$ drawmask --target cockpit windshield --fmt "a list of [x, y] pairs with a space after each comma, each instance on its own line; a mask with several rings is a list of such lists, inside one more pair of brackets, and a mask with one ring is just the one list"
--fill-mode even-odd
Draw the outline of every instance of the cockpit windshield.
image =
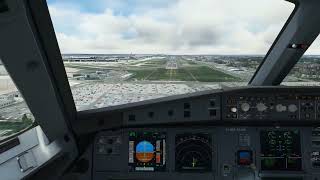
[[65, 67], [76, 105], [78, 111], [93, 109], [117, 105], [180, 94], [220, 88], [224, 86], [243, 86], [247, 84], [293, 10], [295, 5], [286, 1], [272, 0], [245, 0], [241, 1], [229, 0], [200, 0], [196, 1], [184, 0], [138, 0], [128, 1], [124, 0], [116, 1], [108, 0], [78, 1], [48, 0], [49, 8], [57, 37], [62, 54]]
[[286, 77], [282, 83], [283, 85], [292, 86], [320, 86], [320, 54], [320, 45], [320, 37], [318, 37], [309, 48], [304, 55], [291, 70], [287, 77]]

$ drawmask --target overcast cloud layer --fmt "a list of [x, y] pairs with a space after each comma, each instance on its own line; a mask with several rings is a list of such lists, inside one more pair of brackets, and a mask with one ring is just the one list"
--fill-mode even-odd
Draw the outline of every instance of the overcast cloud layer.
[[[265, 54], [274, 40], [295, 6], [285, 1], [281, 0], [179, 0], [92, 0], [88, 1], [62, 0], [49, 0], [49, 6], [60, 48], [63, 53], [141, 53], [192, 54]], [[308, 53], [320, 54], [319, 42], [316, 42]]]

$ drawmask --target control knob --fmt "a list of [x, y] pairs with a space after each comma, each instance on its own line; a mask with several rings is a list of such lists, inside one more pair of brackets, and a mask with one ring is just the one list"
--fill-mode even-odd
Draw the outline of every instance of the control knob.
[[259, 112], [263, 112], [263, 111], [267, 110], [267, 106], [263, 103], [258, 103], [256, 106], [256, 107]]
[[287, 110], [287, 106], [281, 104], [277, 104], [276, 107], [276, 111], [278, 112], [282, 112]]
[[249, 111], [250, 109], [250, 104], [248, 103], [245, 103], [241, 104], [241, 110], [245, 112]]
[[294, 113], [292, 112], [296, 112], [298, 109], [297, 105], [294, 104], [290, 104], [288, 107], [288, 111]]

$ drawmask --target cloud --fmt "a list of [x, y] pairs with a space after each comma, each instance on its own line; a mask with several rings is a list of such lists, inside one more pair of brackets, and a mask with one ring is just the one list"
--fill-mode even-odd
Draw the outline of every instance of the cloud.
[[320, 53], [320, 36], [318, 36], [318, 37], [309, 48], [306, 53], [306, 54], [311, 55], [309, 54], [313, 55], [311, 54], [319, 55]]
[[62, 1], [49, 4], [50, 13], [54, 24], [60, 48], [63, 53], [157, 53], [180, 54], [265, 54], [274, 40], [292, 11], [294, 6], [288, 2], [276, 0], [245, 0], [241, 1], [235, 0], [227, 0], [223, 1], [217, 0], [187, 0], [167, 1], [163, 4], [161, 0], [140, 0], [130, 1], [118, 0], [105, 5], [104, 11], [94, 12], [83, 11], [83, 7], [76, 6], [72, 7], [63, 5]]

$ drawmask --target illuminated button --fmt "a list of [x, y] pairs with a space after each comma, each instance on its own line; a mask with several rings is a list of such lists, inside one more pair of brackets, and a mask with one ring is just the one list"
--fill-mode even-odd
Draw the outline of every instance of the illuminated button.
[[232, 107], [230, 110], [231, 112], [236, 113], [237, 112], [237, 108], [236, 107]]
[[228, 164], [224, 164], [223, 167], [223, 172], [224, 176], [227, 176], [227, 174], [231, 173], [231, 168], [232, 166]]

